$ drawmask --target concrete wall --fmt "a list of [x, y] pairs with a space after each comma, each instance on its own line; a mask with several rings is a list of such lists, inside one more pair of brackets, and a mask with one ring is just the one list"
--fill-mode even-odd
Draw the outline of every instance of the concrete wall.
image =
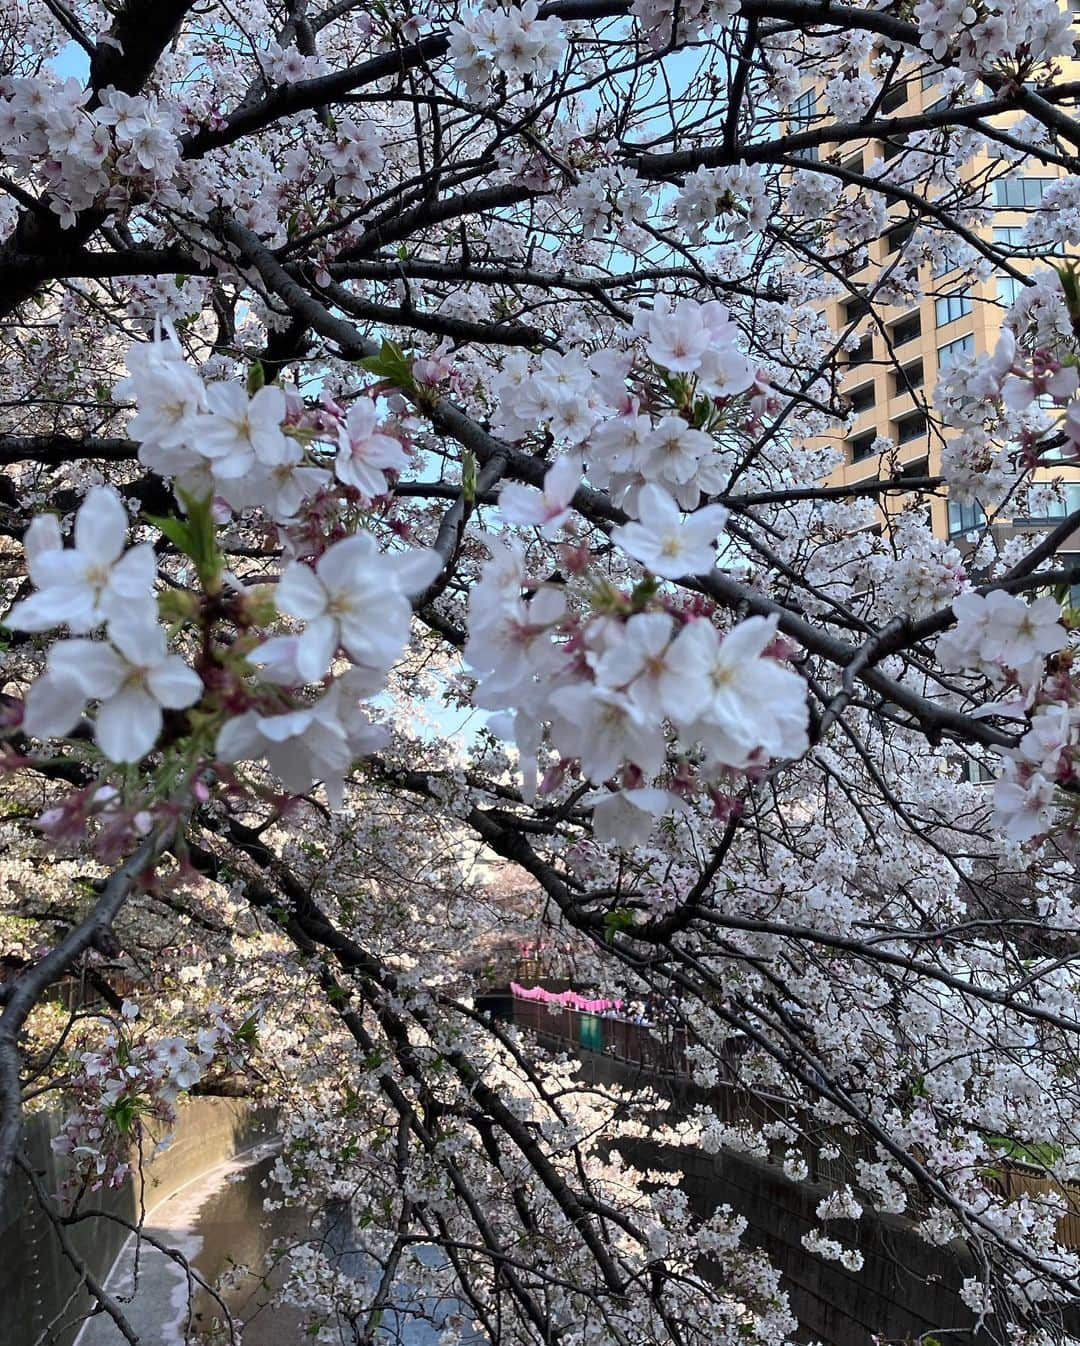
[[[836, 1183], [789, 1180], [778, 1165], [729, 1151], [712, 1155], [696, 1149], [667, 1147], [645, 1139], [618, 1146], [634, 1167], [686, 1174], [681, 1185], [695, 1210], [704, 1215], [725, 1203], [747, 1220], [746, 1242], [765, 1251], [780, 1272], [803, 1338], [836, 1346], [872, 1346], [874, 1338], [913, 1343], [926, 1336], [966, 1346], [988, 1346], [1005, 1338], [1008, 1328], [999, 1321], [988, 1320], [981, 1332], [974, 1333], [974, 1316], [957, 1294], [965, 1277], [976, 1274], [973, 1259], [961, 1243], [936, 1248], [919, 1237], [907, 1219], [866, 1211], [859, 1221], [830, 1221], [824, 1232], [863, 1253], [864, 1265], [857, 1273], [810, 1254], [801, 1244], [803, 1234], [822, 1227], [814, 1211]], [[654, 1091], [678, 1104], [707, 1102], [725, 1112], [724, 1100], [695, 1089], [679, 1074], [655, 1075], [635, 1062], [621, 1061], [542, 1034], [539, 1040], [556, 1051], [573, 1050], [581, 1062], [580, 1076], [591, 1081]], [[1061, 1314], [1070, 1336], [1080, 1336], [1080, 1308], [1072, 1305]], [[731, 1107], [731, 1121], [739, 1115], [739, 1107]]]
[[[69, 1346], [91, 1302], [22, 1174], [16, 1171], [5, 1202], [0, 1207], [0, 1303], [3, 1307], [2, 1346], [33, 1346], [43, 1335], [49, 1346]], [[133, 1221], [193, 1179], [238, 1152], [273, 1135], [273, 1115], [242, 1100], [202, 1097], [189, 1099], [180, 1110], [172, 1144], [154, 1156], [155, 1137], [147, 1141], [141, 1176], [127, 1182], [121, 1189], [89, 1194], [80, 1205], [84, 1209], [98, 1209]], [[98, 1280], [106, 1276], [128, 1235], [128, 1229], [104, 1216], [66, 1227], [75, 1250]], [[52, 1153], [51, 1142], [60, 1125], [61, 1115], [49, 1112], [27, 1118], [22, 1147], [47, 1192], [56, 1193], [68, 1171], [66, 1161]]]
[[764, 1250], [779, 1271], [804, 1337], [840, 1346], [870, 1346], [872, 1338], [884, 1336], [892, 1341], [913, 1341], [926, 1334], [954, 1341], [973, 1342], [973, 1318], [956, 1293], [971, 1268], [963, 1249], [930, 1247], [902, 1219], [866, 1214], [858, 1221], [829, 1222], [828, 1234], [863, 1253], [864, 1265], [857, 1273], [810, 1254], [801, 1244], [802, 1235], [821, 1226], [814, 1207], [832, 1189], [829, 1185], [790, 1181], [777, 1166], [728, 1151], [710, 1155], [697, 1150], [664, 1148], [646, 1141], [620, 1147], [632, 1164], [685, 1173], [682, 1185], [694, 1209], [703, 1215], [725, 1203], [748, 1220], [747, 1242]]

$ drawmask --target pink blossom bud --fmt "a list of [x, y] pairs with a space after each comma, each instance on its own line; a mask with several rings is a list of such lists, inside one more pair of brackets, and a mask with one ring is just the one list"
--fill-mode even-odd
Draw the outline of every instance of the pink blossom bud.
[[565, 778], [567, 763], [565, 759], [561, 759], [558, 763], [548, 768], [545, 772], [538, 788], [538, 794], [542, 796], [551, 792], [558, 788]]
[[725, 823], [735, 818], [741, 817], [744, 810], [744, 801], [736, 796], [726, 794], [713, 787], [708, 790], [713, 806], [713, 817], [718, 821]]

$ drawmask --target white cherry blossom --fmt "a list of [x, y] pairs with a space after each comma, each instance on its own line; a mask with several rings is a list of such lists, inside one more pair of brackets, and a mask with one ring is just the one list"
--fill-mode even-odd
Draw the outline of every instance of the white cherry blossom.
[[648, 612], [632, 616], [623, 627], [622, 638], [614, 641], [599, 658], [596, 665], [597, 682], [604, 686], [626, 691], [631, 700], [652, 716], [686, 720], [697, 714], [706, 699], [708, 665], [702, 642], [691, 635], [692, 622], [672, 638], [672, 617], [660, 612]]
[[726, 523], [728, 513], [722, 506], [712, 505], [684, 517], [669, 493], [653, 483], [642, 488], [638, 496], [638, 521], [621, 525], [612, 530], [612, 539], [653, 574], [669, 579], [677, 579], [687, 575], [707, 573], [716, 564], [716, 540]]
[[57, 642], [50, 650], [46, 673], [31, 688], [27, 698], [24, 725], [28, 733], [41, 737], [64, 735], [76, 726], [89, 699], [100, 701], [94, 725], [94, 740], [109, 761], [137, 762], [152, 749], [162, 731], [162, 709], [186, 709], [201, 697], [204, 684], [180, 656], [168, 653], [163, 629], [130, 616], [110, 622], [110, 642], [74, 639]]
[[74, 633], [87, 632], [116, 617], [138, 611], [149, 621], [156, 611], [152, 591], [157, 567], [152, 546], [145, 542], [125, 551], [129, 517], [117, 492], [109, 487], [92, 487], [76, 514], [73, 547], [64, 549], [56, 523], [34, 521], [28, 539], [29, 572], [37, 592], [15, 604], [4, 621], [15, 630], [44, 631], [64, 624]]
[[648, 775], [656, 774], [663, 760], [666, 748], [665, 740], [656, 720], [623, 694], [591, 683], [579, 683], [560, 689], [554, 699], [552, 737], [563, 756], [579, 758], [585, 775], [596, 784], [601, 784], [613, 775], [620, 766], [632, 764]]
[[765, 652], [776, 638], [777, 618], [749, 617], [722, 635], [708, 620], [692, 622], [683, 637], [696, 647], [705, 667], [706, 700], [703, 710], [687, 714], [686, 736], [700, 738], [710, 761], [722, 767], [743, 768], [752, 763], [800, 756], [808, 746], [807, 688], [801, 678]]
[[280, 611], [307, 623], [298, 640], [297, 667], [305, 682], [319, 681], [327, 671], [339, 646], [359, 666], [388, 670], [407, 639], [411, 612], [409, 598], [418, 594], [437, 576], [443, 562], [437, 553], [429, 549], [412, 549], [406, 552], [380, 552], [372, 535], [362, 532], [337, 542], [324, 553], [314, 568], [295, 561], [287, 566], [277, 587], [276, 602]]
[[229, 381], [210, 385], [205, 392], [209, 415], [199, 420], [197, 442], [200, 452], [211, 461], [215, 476], [228, 480], [241, 477], [257, 463], [271, 468], [285, 459], [287, 444], [282, 428], [286, 413], [285, 391], [274, 385], [263, 386], [250, 398], [242, 385]]
[[570, 516], [570, 505], [574, 495], [581, 483], [582, 466], [580, 457], [570, 454], [559, 458], [545, 473], [543, 491], [510, 482], [502, 487], [499, 497], [499, 509], [505, 521], [512, 524], [537, 527], [545, 538], [555, 538]]

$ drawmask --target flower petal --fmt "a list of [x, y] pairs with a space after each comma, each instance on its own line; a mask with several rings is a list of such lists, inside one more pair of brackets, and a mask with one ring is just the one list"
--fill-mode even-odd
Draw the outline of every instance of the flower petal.
[[77, 550], [98, 565], [109, 565], [120, 556], [124, 548], [128, 525], [128, 516], [117, 492], [110, 487], [98, 486], [91, 489], [76, 516], [75, 529], [75, 542]]
[[333, 618], [326, 616], [311, 622], [298, 638], [296, 650], [296, 667], [302, 679], [307, 682], [315, 682], [322, 678], [329, 668], [339, 642], [339, 625]]
[[74, 683], [86, 697], [100, 698], [112, 696], [121, 686], [129, 667], [112, 646], [104, 642], [85, 639], [72, 639], [58, 642], [51, 648], [48, 658], [49, 671]]
[[48, 672], [37, 679], [27, 691], [22, 727], [31, 737], [42, 738], [64, 736], [73, 729], [82, 715], [86, 698], [80, 688], [70, 679], [56, 673]]
[[96, 718], [95, 739], [99, 747], [109, 760], [122, 763], [139, 761], [154, 745], [160, 733], [162, 722], [161, 707], [145, 689], [138, 687], [128, 687], [103, 702]]
[[170, 655], [147, 673], [147, 684], [151, 693], [162, 706], [173, 709], [186, 708], [199, 700], [203, 692], [203, 683], [198, 674], [177, 655]]
[[304, 619], [318, 618], [325, 610], [327, 597], [325, 587], [310, 568], [298, 562], [292, 562], [285, 569], [276, 590], [275, 603], [279, 611]]

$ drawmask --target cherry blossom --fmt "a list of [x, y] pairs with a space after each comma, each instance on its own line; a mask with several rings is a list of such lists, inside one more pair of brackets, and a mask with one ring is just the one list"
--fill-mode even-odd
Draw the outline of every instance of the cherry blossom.
[[1049, 597], [1039, 598], [1030, 604], [1020, 597], [1001, 590], [994, 590], [987, 594], [967, 593], [955, 600], [952, 606], [958, 620], [955, 631], [940, 643], [942, 654], [958, 667], [978, 667], [994, 670], [1001, 665], [1017, 671], [1027, 671], [1034, 660], [1062, 649], [1067, 642], [1067, 634], [1060, 623], [1061, 612], [1058, 603]]
[[543, 491], [510, 483], [506, 484], [501, 490], [499, 505], [502, 516], [507, 523], [539, 528], [543, 537], [554, 538], [570, 516], [570, 504], [581, 482], [581, 461], [571, 454], [558, 459], [545, 475]]
[[405, 468], [408, 462], [400, 441], [391, 435], [379, 432], [376, 410], [372, 401], [364, 399], [350, 407], [340, 432], [340, 446], [335, 465], [336, 476], [344, 483], [354, 487], [371, 500], [387, 490], [386, 470], [398, 472]]
[[151, 620], [155, 610], [152, 589], [157, 568], [151, 544], [140, 544], [125, 551], [129, 520], [118, 493], [109, 487], [93, 487], [75, 515], [74, 547], [64, 549], [55, 521], [35, 520], [26, 541], [30, 576], [38, 592], [14, 605], [4, 621], [16, 630], [45, 631], [64, 624], [74, 632], [85, 632], [136, 610]]
[[357, 665], [386, 670], [397, 655], [407, 635], [410, 612], [409, 599], [422, 591], [441, 569], [441, 558], [431, 549], [381, 553], [371, 535], [362, 532], [330, 546], [313, 569], [300, 561], [287, 565], [275, 592], [278, 610], [306, 622], [297, 647], [297, 668], [305, 681], [319, 681], [327, 671], [339, 646]]
[[280, 388], [269, 386], [261, 388], [250, 398], [242, 387], [234, 383], [212, 384], [206, 391], [207, 416], [200, 419], [197, 431], [202, 452], [211, 462], [216, 475], [227, 480], [245, 475], [257, 462], [269, 468], [278, 464], [285, 458], [286, 442], [280, 426], [285, 416], [285, 394]]
[[36, 683], [27, 699], [25, 728], [39, 737], [63, 735], [75, 728], [89, 698], [100, 702], [94, 725], [95, 742], [111, 762], [137, 762], [152, 749], [162, 731], [163, 709], [186, 709], [202, 696], [203, 682], [181, 657], [167, 652], [164, 630], [130, 613], [110, 621], [109, 643], [74, 638], [56, 643], [50, 651], [47, 674]]
[[806, 689], [802, 679], [767, 653], [776, 636], [777, 618], [749, 617], [722, 636], [709, 621], [693, 622], [681, 637], [693, 646], [693, 656], [704, 664], [704, 681], [709, 693], [700, 712], [690, 704], [675, 718], [692, 724], [686, 732], [701, 738], [710, 761], [722, 766], [743, 767], [756, 758], [783, 758], [800, 756], [808, 748]]
[[579, 756], [584, 773], [596, 784], [604, 783], [623, 762], [629, 762], [649, 776], [658, 772], [664, 753], [664, 739], [654, 719], [622, 693], [591, 684], [578, 684], [560, 690], [555, 699], [552, 735], [563, 756]]
[[649, 483], [638, 495], [638, 521], [621, 525], [612, 531], [612, 539], [650, 571], [664, 578], [676, 579], [686, 575], [704, 574], [711, 570], [716, 560], [716, 539], [727, 522], [727, 510], [717, 505], [707, 506], [686, 517], [682, 516], [671, 496], [659, 486]]

